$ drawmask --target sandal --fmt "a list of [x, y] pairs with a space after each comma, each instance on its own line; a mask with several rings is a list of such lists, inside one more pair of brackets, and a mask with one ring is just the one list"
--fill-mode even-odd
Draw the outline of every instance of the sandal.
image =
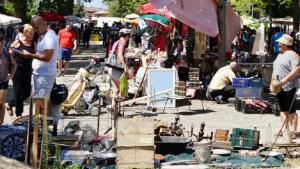
[[10, 107], [8, 103], [6, 103], [5, 106], [5, 108], [8, 113], [11, 117], [14, 115], [13, 109]]
[[292, 139], [297, 139], [298, 137], [297, 136], [297, 132], [292, 132]]

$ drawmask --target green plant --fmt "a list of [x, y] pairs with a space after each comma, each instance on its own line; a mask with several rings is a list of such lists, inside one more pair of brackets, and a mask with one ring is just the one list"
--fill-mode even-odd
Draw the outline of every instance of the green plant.
[[61, 150], [59, 145], [57, 144], [55, 144], [55, 153], [54, 166], [52, 166], [56, 169], [63, 169], [62, 165], [61, 164], [61, 157], [60, 159], [61, 155]]
[[69, 166], [64, 169], [80, 169], [81, 167], [81, 166], [77, 164], [73, 164]]

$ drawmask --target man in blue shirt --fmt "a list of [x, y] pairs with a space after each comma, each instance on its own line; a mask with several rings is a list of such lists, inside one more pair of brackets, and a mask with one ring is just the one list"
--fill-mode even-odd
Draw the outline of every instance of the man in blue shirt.
[[271, 45], [273, 54], [276, 56], [280, 53], [279, 47], [279, 43], [277, 41], [280, 37], [281, 39], [282, 33], [281, 34], [280, 29], [279, 27], [275, 27], [275, 32], [271, 37]]

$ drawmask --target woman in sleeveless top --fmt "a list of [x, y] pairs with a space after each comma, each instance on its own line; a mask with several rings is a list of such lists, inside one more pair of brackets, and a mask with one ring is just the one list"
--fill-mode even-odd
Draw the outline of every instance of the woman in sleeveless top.
[[119, 31], [120, 39], [116, 42], [114, 44], [111, 53], [117, 55], [118, 61], [122, 64], [124, 71], [118, 70], [114, 68], [111, 68], [109, 72], [110, 77], [111, 79], [113, 90], [112, 109], [113, 111], [116, 104], [115, 98], [119, 95], [119, 86], [120, 82], [119, 80], [121, 76], [123, 73], [127, 73], [128, 69], [128, 67], [126, 63], [125, 57], [124, 57], [126, 45], [130, 37], [130, 30], [125, 28], [124, 28]]
[[10, 102], [8, 109], [9, 111], [10, 109], [12, 114], [12, 106], [15, 105], [15, 109], [16, 117], [21, 117], [23, 112], [23, 106], [24, 100], [25, 100], [30, 96], [31, 90], [31, 86], [32, 64], [32, 59], [30, 58], [26, 58], [17, 51], [21, 51], [25, 50], [31, 53], [35, 53], [35, 46], [33, 42], [34, 32], [33, 28], [30, 24], [25, 24], [24, 26], [22, 39], [18, 39], [16, 40], [11, 44], [10, 53], [12, 55], [13, 55], [17, 63], [17, 69], [14, 77], [13, 78], [14, 97], [16, 99]]

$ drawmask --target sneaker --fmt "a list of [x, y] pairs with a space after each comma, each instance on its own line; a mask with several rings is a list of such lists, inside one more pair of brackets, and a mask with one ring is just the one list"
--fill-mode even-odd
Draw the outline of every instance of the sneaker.
[[12, 107], [10, 107], [8, 103], [5, 103], [5, 108], [8, 114], [12, 117], [14, 114]]
[[227, 101], [225, 101], [221, 99], [218, 97], [215, 98], [217, 102], [217, 104], [225, 104], [229, 102]]

